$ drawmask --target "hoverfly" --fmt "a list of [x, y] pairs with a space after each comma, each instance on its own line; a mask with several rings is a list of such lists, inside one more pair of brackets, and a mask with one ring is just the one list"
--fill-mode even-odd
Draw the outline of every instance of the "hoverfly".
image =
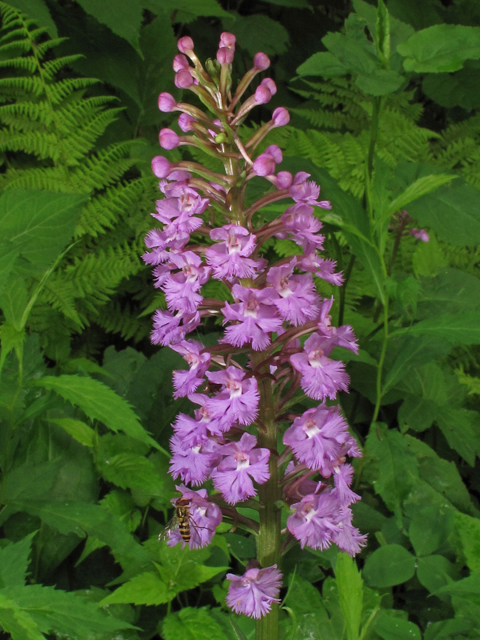
[[175, 544], [183, 540], [183, 545], [188, 544], [190, 548], [198, 548], [204, 546], [203, 537], [199, 530], [213, 531], [207, 527], [203, 527], [196, 524], [193, 517], [192, 511], [199, 507], [191, 507], [191, 501], [181, 496], [175, 503], [175, 513], [173, 517], [167, 524], [161, 532], [158, 539], [167, 542], [174, 541]]

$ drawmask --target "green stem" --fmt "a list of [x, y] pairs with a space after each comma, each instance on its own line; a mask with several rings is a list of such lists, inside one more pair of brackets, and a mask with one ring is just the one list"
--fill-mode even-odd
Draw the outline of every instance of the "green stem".
[[[264, 508], [259, 512], [260, 526], [259, 533], [257, 537], [257, 558], [261, 566], [265, 568], [274, 564], [279, 565], [280, 557], [281, 512], [276, 503], [281, 499], [281, 491], [278, 478], [277, 455], [277, 433], [275, 423], [274, 400], [271, 381], [268, 376], [259, 378], [258, 387], [260, 397], [259, 408], [259, 420], [265, 429], [258, 428], [258, 447], [268, 448], [271, 452], [269, 464], [270, 477], [268, 481], [259, 487], [259, 500]], [[270, 613], [256, 622], [256, 640], [278, 640], [278, 617], [279, 609], [277, 604], [273, 604]], [[261, 353], [256, 353], [251, 355], [254, 370], [264, 358]], [[265, 372], [260, 369], [260, 376]]]
[[382, 380], [383, 368], [387, 347], [389, 335], [388, 328], [388, 297], [386, 297], [383, 310], [384, 318], [383, 322], [384, 326], [384, 333], [381, 353], [378, 365], [376, 387], [376, 403], [372, 420], [372, 423], [376, 422], [379, 412], [383, 395], [382, 386]]

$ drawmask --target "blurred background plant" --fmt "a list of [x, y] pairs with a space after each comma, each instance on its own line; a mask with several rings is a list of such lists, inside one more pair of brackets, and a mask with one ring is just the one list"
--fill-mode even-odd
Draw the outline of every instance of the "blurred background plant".
[[[283, 170], [310, 172], [334, 208], [323, 218], [327, 253], [338, 261], [347, 283], [338, 290], [318, 279], [319, 292], [326, 298], [335, 293], [334, 321], [351, 323], [360, 342], [360, 355], [348, 357], [353, 389], [339, 400], [365, 456], [356, 463], [356, 490], [364, 499], [354, 507], [356, 526], [370, 538], [356, 565], [333, 547], [323, 552], [289, 551], [282, 569], [291, 586], [283, 593], [282, 632], [288, 640], [318, 639], [475, 638], [480, 635], [480, 531], [478, 455], [480, 451], [480, 286], [479, 277], [480, 211], [480, 10], [476, 0], [371, 3], [310, 0], [108, 0], [19, 0], [0, 4], [2, 27], [0, 34], [0, 148], [2, 164], [0, 206], [0, 464], [1, 468], [0, 625], [15, 640], [55, 637], [109, 639], [253, 638], [253, 624], [226, 612], [224, 576], [229, 566], [240, 573], [253, 553], [254, 536], [224, 526], [209, 548], [195, 551], [165, 548], [156, 538], [170, 515], [174, 484], [167, 478], [170, 423], [185, 401], [172, 399], [171, 371], [182, 366], [182, 357], [150, 345], [151, 314], [164, 304], [140, 258], [158, 190], [149, 163], [158, 152], [158, 130], [175, 125], [172, 115], [157, 111], [157, 94], [171, 88], [171, 64], [178, 36], [192, 34], [200, 59], [212, 56], [221, 30], [237, 35], [236, 73], [241, 77], [259, 48], [269, 56], [278, 92], [252, 127], [259, 127], [277, 105], [289, 108], [291, 123], [268, 137], [284, 151]], [[171, 161], [196, 158], [215, 170], [215, 161], [184, 147], [166, 153]], [[297, 247], [287, 240], [272, 240], [268, 250], [280, 257], [294, 256]], [[216, 342], [215, 323], [196, 340]], [[282, 207], [271, 205], [264, 210], [266, 220], [281, 214]]]

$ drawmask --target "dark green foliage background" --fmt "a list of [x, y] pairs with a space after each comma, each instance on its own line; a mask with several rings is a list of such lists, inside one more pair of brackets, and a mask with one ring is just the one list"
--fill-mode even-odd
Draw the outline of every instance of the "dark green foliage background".
[[[480, 348], [480, 9], [477, 0], [388, 0], [387, 13], [362, 0], [18, 0], [0, 4], [2, 23], [0, 46], [0, 468], [0, 625], [6, 638], [218, 640], [255, 637], [252, 621], [231, 615], [225, 605], [225, 571], [241, 572], [256, 550], [251, 534], [223, 523], [210, 548], [194, 551], [166, 548], [156, 537], [170, 517], [174, 485], [167, 472], [170, 423], [188, 403], [172, 400], [171, 372], [184, 362], [176, 353], [149, 344], [152, 310], [165, 305], [140, 257], [158, 190], [150, 169], [151, 158], [159, 153], [158, 131], [176, 120], [156, 109], [161, 90], [182, 97], [174, 87], [171, 65], [179, 35], [192, 35], [199, 58], [214, 57], [221, 30], [236, 33], [235, 75], [240, 78], [259, 49], [270, 55], [278, 94], [253, 116], [247, 136], [280, 105], [290, 108], [291, 124], [268, 137], [284, 151], [283, 169], [310, 172], [334, 207], [323, 215], [327, 257], [335, 258], [348, 279], [341, 291], [318, 280], [320, 294], [334, 297], [333, 318], [352, 325], [360, 343], [360, 356], [335, 354], [347, 362], [352, 391], [340, 400], [365, 456], [355, 462], [355, 489], [363, 498], [354, 508], [356, 526], [370, 539], [355, 563], [333, 548], [323, 552], [291, 549], [285, 557], [281, 637], [290, 640], [374, 640], [480, 638]], [[407, 234], [395, 247], [395, 212], [404, 209], [431, 237], [426, 244]], [[295, 244], [277, 239], [267, 248], [274, 257], [295, 255]], [[220, 328], [212, 323], [198, 338], [214, 344]], [[371, 167], [369, 163], [377, 107], [381, 109]], [[229, 296], [212, 282], [204, 293], [209, 297]], [[261, 211], [265, 218], [278, 216], [283, 208], [276, 205]], [[182, 151], [186, 155], [215, 168], [211, 158]], [[164, 153], [174, 162], [183, 156], [176, 150]], [[382, 308], [388, 308], [386, 338]]]

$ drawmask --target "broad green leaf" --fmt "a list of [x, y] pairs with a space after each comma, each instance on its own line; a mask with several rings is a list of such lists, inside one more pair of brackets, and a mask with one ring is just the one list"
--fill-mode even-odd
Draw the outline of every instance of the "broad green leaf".
[[42, 0], [10, 0], [9, 5], [18, 9], [24, 13], [40, 27], [45, 27], [47, 30], [50, 37], [54, 39], [58, 37], [57, 27], [51, 16], [47, 6]]
[[391, 335], [398, 335], [407, 334], [411, 336], [425, 336], [435, 338], [439, 338], [449, 342], [453, 345], [463, 344], [465, 345], [480, 344], [480, 310], [478, 311], [467, 311], [461, 315], [455, 314], [440, 314], [421, 321], [407, 328], [398, 330]]
[[433, 507], [427, 507], [415, 515], [410, 524], [409, 531], [409, 536], [417, 556], [425, 556], [432, 553], [445, 543], [453, 530], [454, 522], [454, 510], [450, 508], [441, 508]]
[[6, 358], [11, 351], [16, 349], [17, 358], [20, 362], [22, 358], [22, 348], [25, 337], [25, 330], [20, 331], [8, 323], [4, 323], [0, 328], [0, 339], [1, 343], [0, 356], [0, 372], [2, 369]]
[[383, 392], [384, 394], [395, 386], [401, 380], [410, 374], [411, 370], [432, 361], [436, 358], [447, 355], [451, 350], [451, 345], [439, 336], [426, 334], [417, 336], [407, 334], [403, 337], [398, 338], [390, 338], [385, 380], [383, 384]]
[[301, 65], [297, 69], [297, 73], [301, 76], [321, 76], [327, 77], [344, 76], [349, 70], [332, 53], [326, 52], [319, 52], [314, 54]]
[[73, 594], [50, 587], [37, 585], [23, 587], [14, 587], [8, 590], [8, 596], [18, 604], [35, 622], [43, 633], [56, 632], [69, 637], [86, 638], [95, 632], [112, 633], [119, 629], [126, 628], [134, 628], [129, 623], [107, 615], [101, 610], [97, 604]]
[[7, 633], [10, 633], [13, 640], [46, 640], [45, 636], [41, 633], [39, 627], [29, 614], [27, 613], [13, 600], [0, 593], [0, 624]]
[[469, 111], [480, 106], [480, 89], [479, 85], [480, 71], [478, 67], [478, 62], [467, 63], [464, 68], [452, 74], [448, 73], [440, 74], [429, 74], [425, 76], [422, 85], [422, 89], [424, 93], [438, 104], [444, 107], [450, 108], [457, 105]]
[[421, 278], [421, 294], [418, 304], [418, 319], [426, 319], [443, 314], [465, 313], [472, 310], [480, 310], [480, 279], [460, 269], [444, 268], [435, 277]]
[[366, 475], [374, 484], [375, 492], [381, 496], [388, 508], [396, 514], [400, 514], [402, 501], [414, 490], [418, 480], [418, 463], [414, 454], [409, 450], [406, 439], [398, 431], [386, 429], [383, 425], [378, 424], [371, 428], [366, 444], [364, 454], [366, 461]]
[[429, 555], [429, 556], [418, 558], [417, 563], [417, 577], [420, 582], [430, 593], [434, 593], [444, 586], [451, 582], [459, 579], [460, 575], [456, 567], [443, 556], [439, 555]]
[[15, 246], [8, 242], [2, 242], [0, 245], [0, 295], [8, 279], [15, 262], [19, 254], [19, 250]]
[[162, 496], [164, 491], [163, 480], [159, 475], [153, 463], [147, 458], [139, 454], [124, 452], [112, 456], [101, 462], [101, 471], [106, 480], [122, 488], [137, 488], [153, 496]]
[[475, 573], [480, 573], [480, 519], [471, 517], [463, 513], [455, 512], [455, 519], [456, 527], [462, 543], [465, 556], [469, 569]]
[[368, 558], [364, 566], [363, 575], [366, 582], [371, 586], [382, 588], [394, 586], [405, 582], [412, 578], [415, 573], [415, 557], [399, 544], [391, 544], [380, 548], [373, 552]]
[[73, 437], [77, 441], [84, 446], [93, 447], [95, 440], [95, 431], [85, 423], [76, 419], [68, 418], [57, 419], [51, 418], [48, 420], [58, 425]]
[[445, 174], [434, 174], [418, 178], [415, 182], [407, 187], [403, 193], [396, 197], [382, 214], [381, 219], [382, 223], [385, 219], [389, 219], [395, 212], [405, 208], [413, 201], [437, 189], [441, 186], [449, 183], [458, 176]]
[[432, 192], [410, 203], [408, 212], [419, 224], [433, 229], [438, 237], [448, 243], [460, 246], [472, 246], [480, 244], [480, 213], [478, 205], [480, 191], [460, 178], [455, 180], [449, 186], [443, 186]]
[[237, 46], [241, 46], [252, 56], [258, 52], [259, 42], [261, 42], [261, 50], [268, 55], [277, 55], [287, 52], [289, 41], [289, 36], [288, 32], [282, 24], [265, 15], [257, 13], [252, 15], [246, 16], [236, 15], [236, 19], [231, 22], [225, 19], [224, 23], [230, 32], [234, 33], [237, 38]]
[[314, 638], [320, 640], [333, 640], [337, 637], [333, 629], [332, 622], [327, 611], [322, 597], [317, 588], [299, 576], [295, 576], [289, 588], [288, 595], [283, 604], [284, 608], [286, 608], [290, 615], [290, 621], [288, 621], [285, 628], [289, 635], [285, 636], [292, 640], [305, 640], [305, 638]]
[[416, 624], [400, 618], [387, 616], [389, 615], [382, 611], [378, 617], [375, 626], [375, 632], [384, 640], [404, 640], [408, 638], [411, 640], [421, 640], [421, 634], [420, 630]]
[[327, 49], [338, 58], [341, 64], [345, 66], [350, 73], [364, 75], [368, 76], [375, 73], [376, 69], [380, 68], [380, 64], [375, 55], [373, 46], [365, 37], [364, 41], [360, 41], [339, 32], [329, 32], [321, 41]]
[[150, 560], [150, 556], [133, 538], [124, 524], [116, 517], [98, 505], [74, 502], [66, 504], [33, 500], [18, 499], [7, 502], [8, 507], [15, 511], [24, 511], [38, 517], [48, 525], [64, 534], [72, 532], [83, 538], [87, 535], [96, 537], [111, 548], [114, 553], [121, 559], [126, 558], [147, 566]]
[[80, 407], [85, 414], [91, 419], [98, 419], [114, 432], [122, 431], [131, 437], [163, 451], [161, 447], [148, 435], [139, 422], [137, 417], [128, 403], [100, 381], [89, 378], [71, 375], [62, 375], [57, 377], [46, 376], [36, 381], [37, 385], [53, 391], [76, 406]]
[[335, 574], [341, 608], [346, 624], [348, 640], [358, 640], [361, 620], [363, 597], [363, 588], [362, 579], [357, 567], [354, 559], [350, 558], [346, 553], [339, 553], [336, 559]]
[[0, 584], [2, 589], [17, 586], [23, 586], [26, 580], [32, 541], [37, 532], [33, 532], [18, 542], [10, 544], [0, 550]]
[[48, 267], [65, 247], [72, 237], [82, 206], [86, 201], [86, 196], [78, 194], [65, 194], [42, 191], [10, 190], [4, 192], [0, 197], [0, 238], [4, 241], [8, 241], [26, 258], [37, 267], [42, 268]]
[[387, 63], [389, 61], [391, 53], [390, 28], [390, 18], [389, 13], [385, 6], [383, 0], [379, 0], [378, 3], [376, 24], [375, 25], [375, 39], [377, 47], [377, 52], [383, 63]]
[[399, 89], [405, 82], [405, 78], [393, 70], [375, 69], [371, 74], [367, 75], [360, 74], [355, 81], [355, 85], [365, 93], [374, 96], [381, 96], [393, 93]]
[[450, 640], [453, 638], [460, 638], [463, 636], [468, 637], [469, 632], [474, 628], [475, 624], [473, 620], [460, 617], [458, 618], [444, 620], [430, 624], [426, 629], [425, 633], [424, 640]]
[[139, 35], [142, 19], [142, 9], [140, 3], [129, 0], [103, 0], [100, 3], [95, 0], [76, 0], [86, 12], [108, 27], [117, 35], [125, 39], [139, 52]]
[[189, 607], [185, 607], [178, 612], [169, 615], [163, 620], [162, 629], [162, 636], [167, 640], [225, 640], [225, 635], [223, 629], [218, 623], [210, 614], [207, 608], [196, 609]]
[[428, 73], [451, 72], [461, 69], [466, 59], [480, 59], [480, 27], [474, 27], [450, 24], [438, 24], [417, 32], [405, 42], [398, 45], [397, 50], [401, 55], [405, 57], [404, 66], [407, 71], [418, 73]]
[[190, 13], [196, 16], [213, 17], [228, 18], [232, 18], [232, 14], [224, 10], [216, 0], [142, 0], [141, 5], [155, 13], [169, 13], [173, 11], [184, 12]]
[[444, 373], [440, 367], [433, 362], [414, 369], [399, 383], [398, 387], [405, 390], [404, 400], [399, 410], [398, 421], [402, 430], [409, 428], [419, 432], [423, 431], [431, 426], [442, 407], [448, 402], [447, 389]]
[[[25, 464], [20, 465], [11, 470], [5, 479], [3, 487], [4, 497], [7, 504], [23, 499], [32, 500], [42, 499], [51, 492], [61, 470], [64, 464], [64, 460], [58, 458], [41, 462], [33, 465], [30, 461]], [[3, 512], [0, 516], [0, 522], [4, 522], [5, 516]]]
[[[228, 567], [221, 567], [203, 566], [204, 562], [210, 555], [210, 549], [191, 550], [187, 547], [182, 549], [180, 545], [171, 548], [166, 545], [161, 544], [158, 553], [162, 564], [156, 565], [161, 577], [176, 593], [194, 588], [221, 572], [226, 570]], [[159, 542], [154, 542], [157, 546]]]
[[3, 312], [7, 323], [19, 333], [23, 331], [23, 316], [28, 304], [29, 295], [24, 278], [15, 273], [9, 279], [0, 295], [0, 308]]
[[468, 600], [473, 596], [472, 602], [475, 602], [475, 597], [480, 596], [480, 573], [471, 576], [444, 586], [437, 591], [438, 594], [445, 594], [454, 595]]
[[131, 603], [137, 605], [153, 605], [157, 606], [169, 602], [175, 597], [177, 592], [164, 582], [156, 572], [146, 572], [136, 576], [129, 581], [118, 588], [101, 602], [101, 606], [118, 603]]
[[438, 411], [436, 418], [436, 422], [444, 435], [450, 447], [456, 451], [473, 467], [475, 463], [475, 456], [480, 453], [480, 417], [477, 411], [469, 410], [464, 408], [458, 409], [448, 406]]
[[[420, 482], [418, 487], [413, 486], [411, 495], [404, 503], [405, 513], [411, 518], [422, 509], [433, 504], [437, 504], [443, 508], [448, 501], [455, 507], [463, 512], [468, 513], [472, 511], [471, 501], [468, 491], [463, 482], [455, 463], [442, 459], [425, 443], [414, 437], [405, 434], [404, 441], [408, 452], [416, 457], [420, 479], [431, 488], [429, 493], [424, 492]], [[418, 499], [422, 499], [424, 493], [426, 501], [419, 504]]]

